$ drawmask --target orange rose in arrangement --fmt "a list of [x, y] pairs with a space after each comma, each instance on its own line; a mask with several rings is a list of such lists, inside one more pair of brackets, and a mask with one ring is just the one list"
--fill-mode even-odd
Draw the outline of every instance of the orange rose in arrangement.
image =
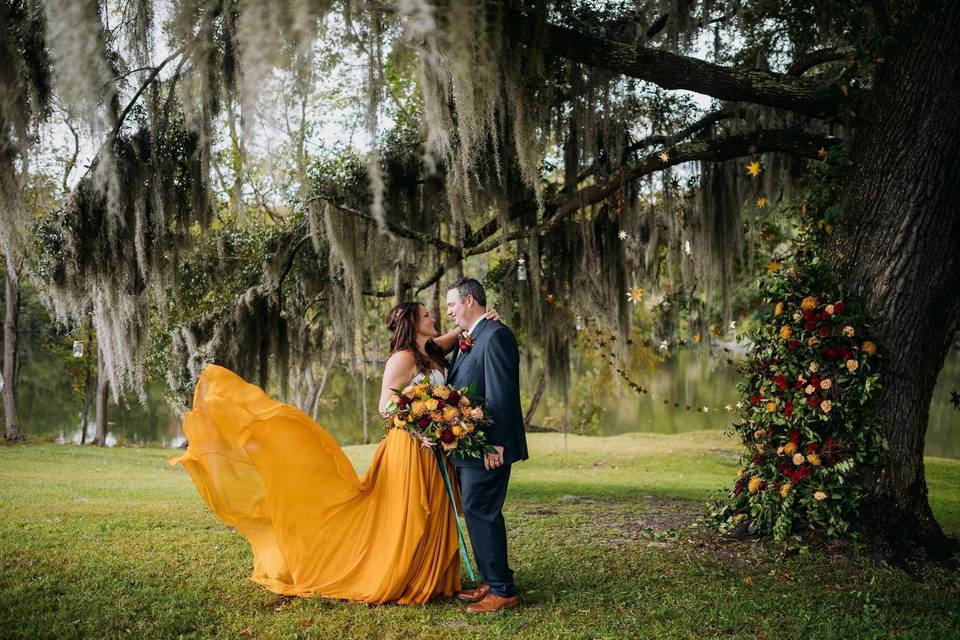
[[877, 351], [877, 347], [873, 342], [869, 341], [864, 341], [861, 347], [862, 351], [868, 355], [868, 356], [872, 356], [876, 355]]
[[762, 483], [762, 479], [758, 477], [752, 477], [748, 484], [748, 490], [752, 493], [756, 493], [759, 489]]
[[784, 310], [784, 303], [782, 302], [777, 302], [774, 308], [774, 314], [775, 316], [779, 316], [783, 314]]
[[780, 337], [785, 340], [790, 338], [793, 334], [792, 328], [788, 325], [784, 325], [779, 332]]
[[817, 305], [817, 299], [813, 296], [805, 297], [801, 303], [801, 310], [809, 310], [814, 309]]

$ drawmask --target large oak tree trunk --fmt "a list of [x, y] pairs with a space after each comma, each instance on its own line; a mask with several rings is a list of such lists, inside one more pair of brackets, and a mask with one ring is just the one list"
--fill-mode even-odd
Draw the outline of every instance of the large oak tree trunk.
[[924, 5], [920, 15], [908, 17], [877, 78], [873, 96], [865, 107], [850, 158], [855, 162], [845, 193], [851, 198], [847, 218], [840, 226], [828, 254], [839, 267], [846, 283], [861, 296], [875, 320], [874, 331], [886, 361], [879, 407], [891, 453], [883, 469], [864, 478], [869, 494], [864, 513], [864, 528], [891, 542], [898, 557], [917, 545], [936, 558], [948, 555], [952, 546], [930, 511], [924, 472], [923, 455], [929, 408], [936, 380], [960, 320], [960, 63], [960, 2], [942, 2], [940, 8]]
[[17, 361], [18, 349], [18, 326], [20, 306], [20, 294], [18, 278], [14, 265], [8, 260], [5, 281], [5, 310], [4, 333], [3, 374], [3, 397], [5, 416], [5, 441], [10, 442], [22, 440], [23, 436], [20, 426], [16, 398]]

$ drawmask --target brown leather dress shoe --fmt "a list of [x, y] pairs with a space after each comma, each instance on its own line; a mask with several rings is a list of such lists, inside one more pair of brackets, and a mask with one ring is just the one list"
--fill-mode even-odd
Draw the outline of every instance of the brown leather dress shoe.
[[472, 603], [480, 601], [490, 593], [490, 586], [482, 582], [480, 585], [473, 589], [461, 591], [456, 593], [455, 596], [458, 600], [469, 603]]
[[472, 613], [491, 613], [513, 608], [517, 606], [519, 602], [519, 596], [503, 597], [497, 595], [493, 593], [488, 593], [483, 599], [467, 607], [466, 611]]

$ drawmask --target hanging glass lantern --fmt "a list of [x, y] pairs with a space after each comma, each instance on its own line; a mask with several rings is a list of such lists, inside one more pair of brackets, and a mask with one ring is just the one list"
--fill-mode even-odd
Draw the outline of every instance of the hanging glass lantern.
[[525, 264], [525, 260], [522, 256], [518, 260], [517, 273], [517, 277], [518, 281], [527, 281], [527, 269]]
[[75, 340], [73, 343], [73, 358], [82, 358], [84, 353], [84, 349], [83, 342]]

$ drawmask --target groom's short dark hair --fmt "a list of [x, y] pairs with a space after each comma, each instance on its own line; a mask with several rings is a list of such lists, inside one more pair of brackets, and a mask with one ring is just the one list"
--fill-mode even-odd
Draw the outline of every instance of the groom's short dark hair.
[[469, 295], [471, 295], [481, 307], [486, 307], [486, 296], [484, 288], [480, 282], [475, 279], [468, 277], [463, 277], [452, 283], [449, 289], [456, 289], [462, 299]]

